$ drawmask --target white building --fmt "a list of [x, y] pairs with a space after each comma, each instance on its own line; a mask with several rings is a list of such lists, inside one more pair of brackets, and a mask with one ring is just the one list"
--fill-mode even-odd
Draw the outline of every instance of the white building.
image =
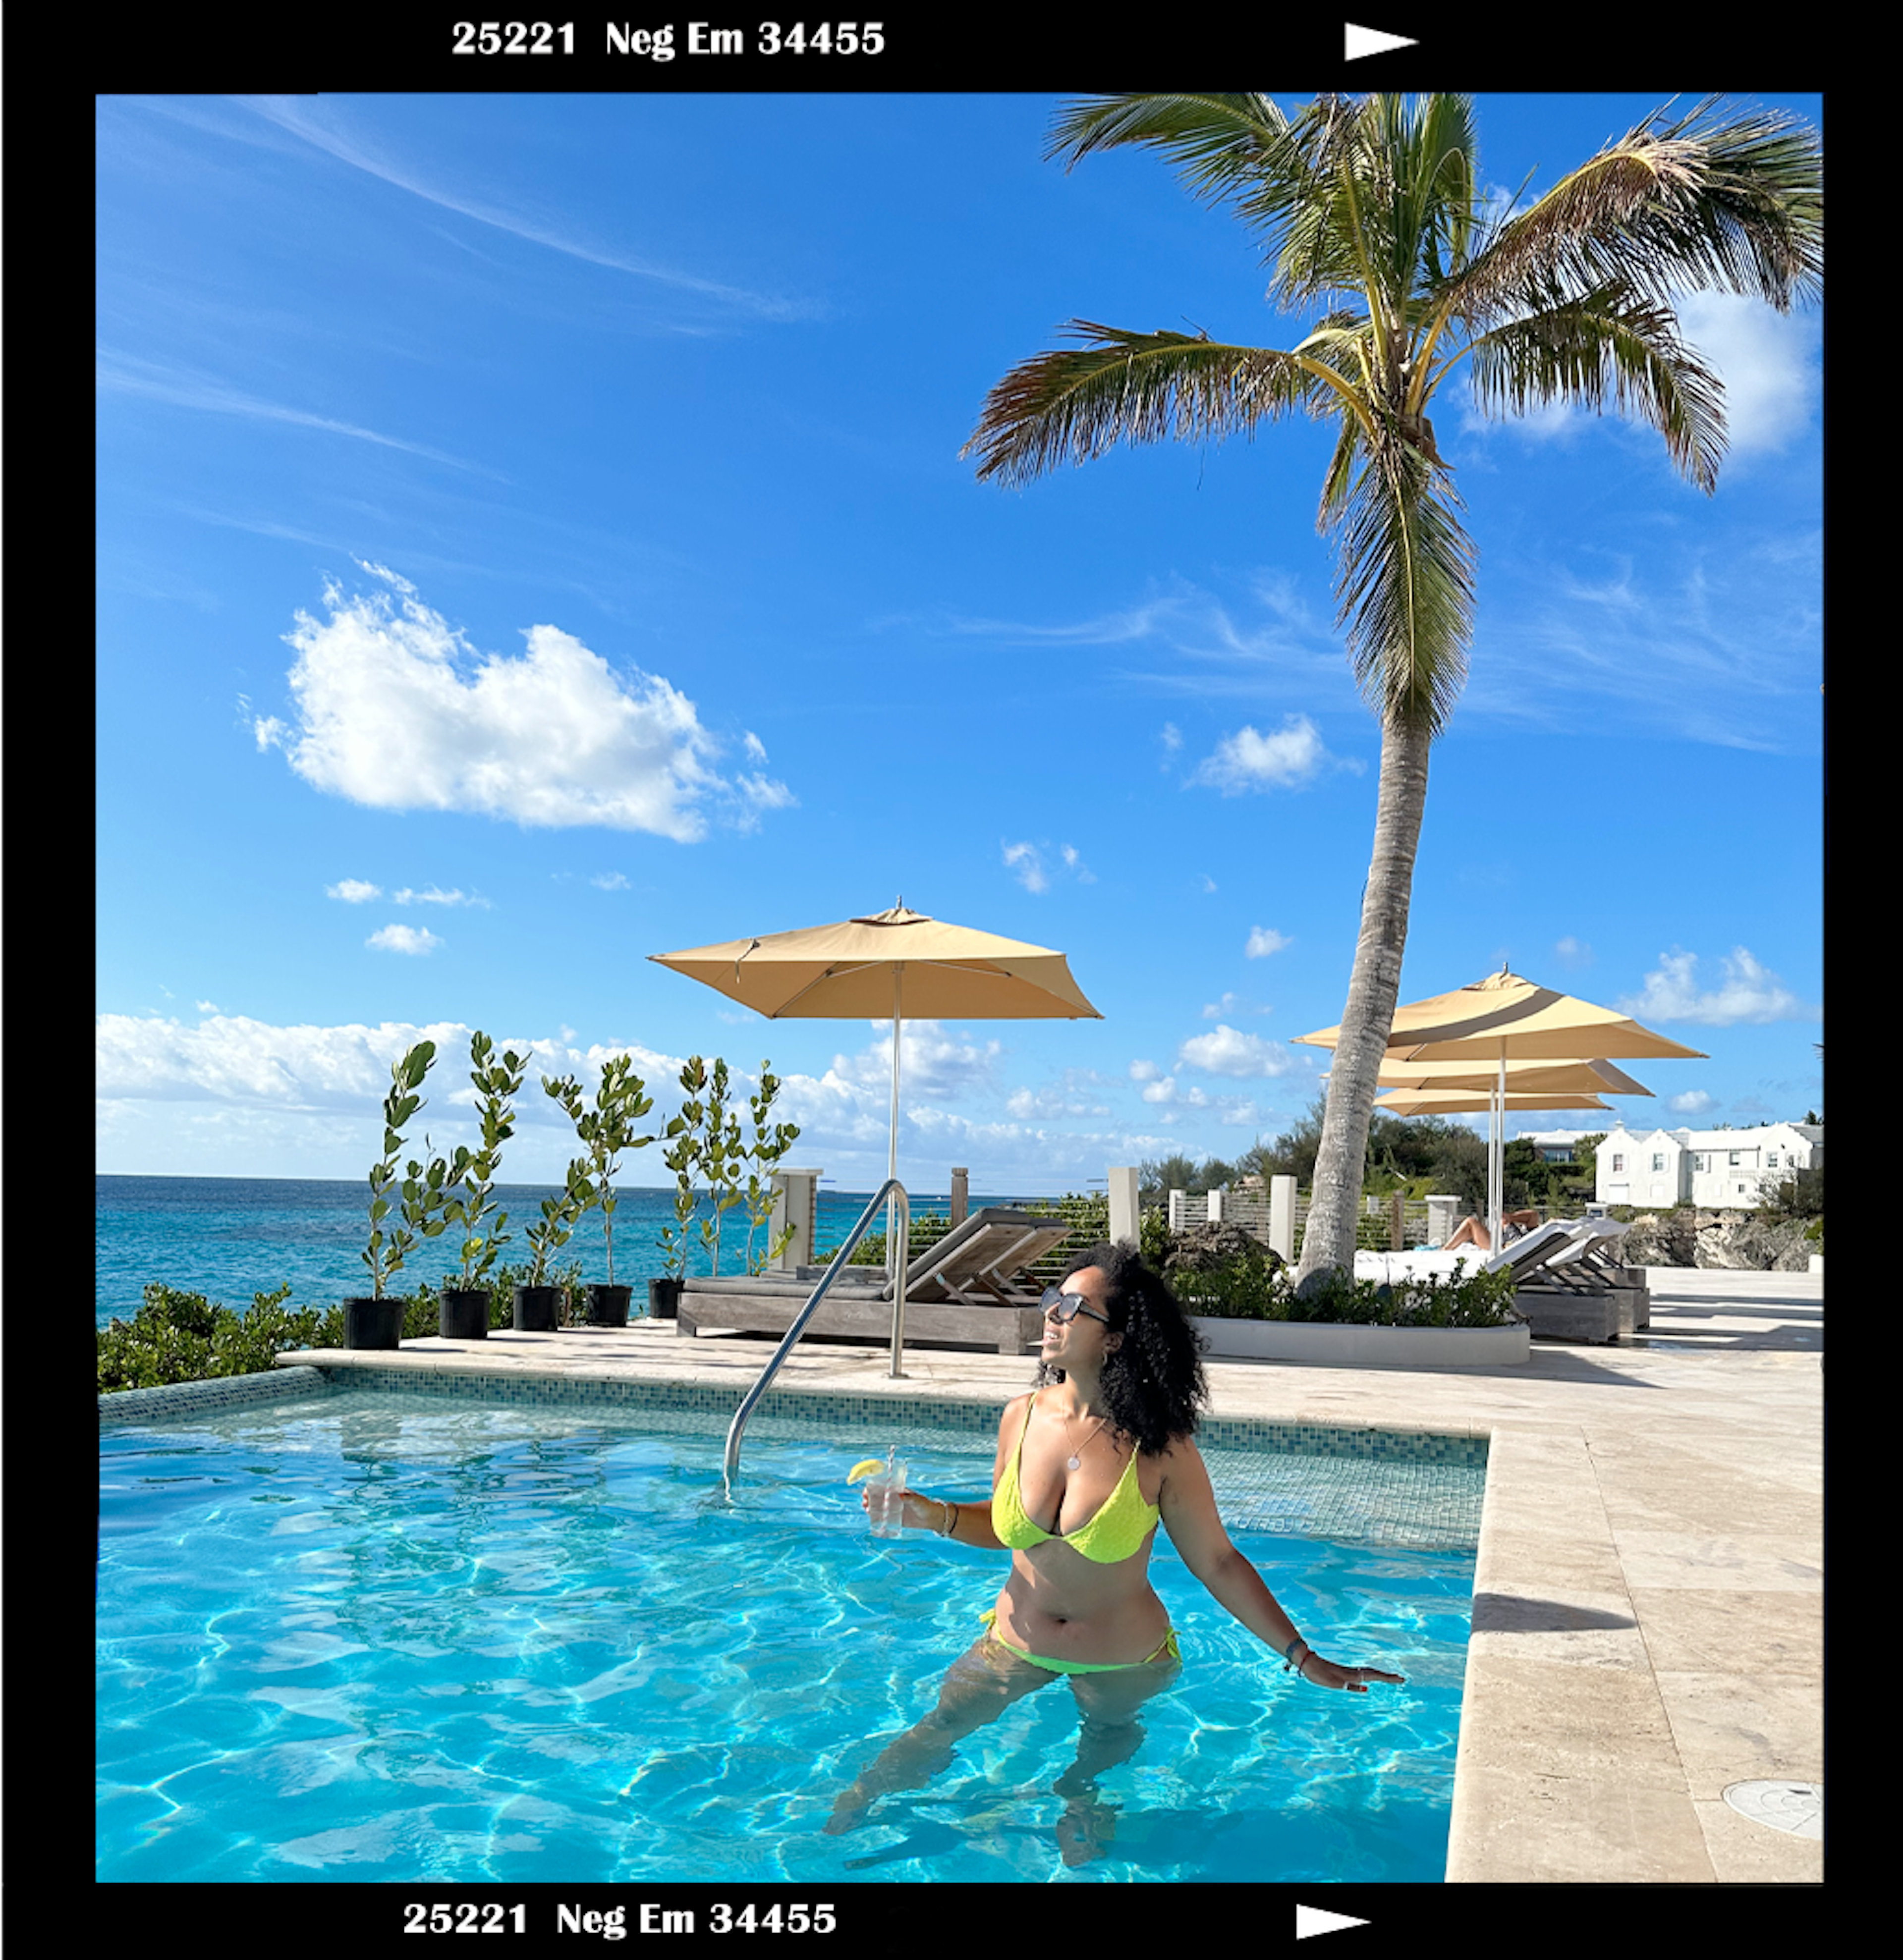
[[1766, 1188], [1787, 1180], [1796, 1170], [1822, 1166], [1822, 1125], [1781, 1122], [1749, 1129], [1629, 1131], [1621, 1124], [1609, 1131], [1597, 1148], [1595, 1198], [1601, 1204], [1667, 1206], [1683, 1202], [1710, 1208], [1750, 1208], [1760, 1204]]

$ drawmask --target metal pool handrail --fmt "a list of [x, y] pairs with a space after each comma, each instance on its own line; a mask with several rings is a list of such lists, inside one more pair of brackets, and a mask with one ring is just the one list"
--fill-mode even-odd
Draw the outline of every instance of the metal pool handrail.
[[900, 1182], [894, 1177], [881, 1185], [847, 1236], [735, 1413], [727, 1435], [723, 1466], [723, 1485], [730, 1499], [732, 1477], [738, 1466], [742, 1433], [748, 1418], [880, 1208], [891, 1198], [897, 1211], [894, 1227], [888, 1233], [888, 1257], [894, 1274], [894, 1313], [890, 1375], [894, 1379], [900, 1379], [907, 1268], [909, 1260], [910, 1200]]

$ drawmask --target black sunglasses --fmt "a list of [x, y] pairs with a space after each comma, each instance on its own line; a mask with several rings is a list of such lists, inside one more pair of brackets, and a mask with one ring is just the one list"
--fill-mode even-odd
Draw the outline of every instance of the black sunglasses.
[[1060, 1322], [1068, 1322], [1081, 1313], [1108, 1326], [1111, 1325], [1108, 1317], [1089, 1307], [1082, 1295], [1064, 1292], [1060, 1286], [1052, 1285], [1044, 1290], [1039, 1302], [1041, 1311], [1047, 1316], [1054, 1310]]

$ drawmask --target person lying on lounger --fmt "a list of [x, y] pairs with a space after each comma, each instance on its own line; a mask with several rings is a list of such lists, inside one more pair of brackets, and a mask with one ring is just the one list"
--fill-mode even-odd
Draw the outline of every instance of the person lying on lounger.
[[[1484, 1222], [1474, 1217], [1464, 1217], [1440, 1249], [1450, 1250], [1469, 1245], [1482, 1250], [1491, 1251], [1490, 1235]], [[1503, 1243], [1509, 1243], [1541, 1223], [1538, 1211], [1526, 1209], [1504, 1213], [1502, 1221]]]
[[1082, 1716], [1076, 1761], [1054, 1786], [1068, 1804], [1057, 1834], [1066, 1863], [1079, 1863], [1101, 1847], [1105, 1808], [1093, 1802], [1096, 1777], [1133, 1755], [1143, 1739], [1137, 1711], [1181, 1671], [1177, 1634], [1147, 1573], [1156, 1525], [1162, 1523], [1189, 1569], [1226, 1609], [1312, 1686], [1365, 1694], [1369, 1682], [1403, 1683], [1402, 1675], [1324, 1659], [1304, 1640], [1249, 1561], [1229, 1541], [1192, 1432], [1209, 1398], [1196, 1334], [1168, 1287], [1129, 1248], [1102, 1245], [1075, 1258], [1061, 1284], [1044, 1293], [1044, 1330], [1035, 1387], [1008, 1404], [1000, 1423], [990, 1498], [964, 1503], [908, 1491], [901, 1497], [904, 1524], [1011, 1555], [1011, 1569], [978, 1640], [951, 1666], [932, 1713], [887, 1747], [837, 1799], [827, 1831], [850, 1830], [882, 1793], [921, 1787], [951, 1761], [953, 1745], [1023, 1697], [1066, 1676]]

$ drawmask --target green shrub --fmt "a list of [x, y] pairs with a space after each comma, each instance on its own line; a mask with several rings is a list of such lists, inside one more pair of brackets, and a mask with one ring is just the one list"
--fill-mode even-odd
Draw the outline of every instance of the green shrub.
[[1152, 1271], [1160, 1273], [1171, 1247], [1165, 1211], [1158, 1208], [1141, 1212], [1139, 1230], [1139, 1249], [1141, 1258]]
[[[276, 1354], [292, 1347], [320, 1344], [324, 1317], [313, 1309], [287, 1312], [284, 1307], [291, 1290], [288, 1284], [272, 1293], [257, 1293], [250, 1310], [242, 1316], [204, 1297], [155, 1282], [145, 1287], [142, 1305], [130, 1322], [116, 1319], [97, 1334], [98, 1389], [103, 1392], [263, 1371], [271, 1367]], [[341, 1340], [341, 1313], [337, 1312], [336, 1339]]]
[[1307, 1297], [1297, 1297], [1290, 1268], [1271, 1268], [1265, 1254], [1253, 1254], [1184, 1278], [1181, 1291], [1186, 1310], [1200, 1316], [1321, 1323], [1413, 1326], [1491, 1327], [1512, 1323], [1515, 1282], [1506, 1272], [1481, 1272], [1453, 1278], [1432, 1276], [1388, 1281], [1360, 1281], [1337, 1272]]
[[[289, 1309], [290, 1285], [255, 1294], [251, 1308], [237, 1313], [199, 1294], [154, 1282], [145, 1289], [143, 1303], [130, 1322], [116, 1318], [97, 1333], [98, 1390], [101, 1393], [269, 1371], [279, 1354], [295, 1349], [341, 1348], [346, 1341], [342, 1307]], [[513, 1326], [513, 1288], [531, 1283], [528, 1265], [495, 1270], [483, 1282], [489, 1293], [489, 1326], [494, 1330]], [[440, 1296], [437, 1287], [426, 1280], [405, 1300], [401, 1338], [410, 1340], [435, 1335], [439, 1328]], [[566, 1324], [581, 1318], [581, 1269], [579, 1262], [541, 1282], [564, 1288]]]

